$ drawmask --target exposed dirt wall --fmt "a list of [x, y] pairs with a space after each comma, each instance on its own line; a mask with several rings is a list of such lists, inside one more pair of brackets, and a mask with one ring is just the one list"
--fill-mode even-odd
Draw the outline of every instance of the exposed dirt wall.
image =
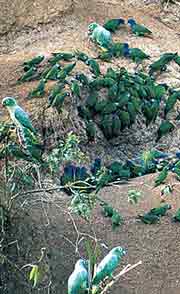
[[72, 9], [73, 0], [12, 0], [0, 0], [1, 7], [0, 12], [0, 34], [6, 33], [13, 29], [20, 29], [27, 26], [32, 28], [37, 26], [37, 24], [42, 23], [47, 23], [51, 21], [55, 17], [61, 16], [63, 15]]

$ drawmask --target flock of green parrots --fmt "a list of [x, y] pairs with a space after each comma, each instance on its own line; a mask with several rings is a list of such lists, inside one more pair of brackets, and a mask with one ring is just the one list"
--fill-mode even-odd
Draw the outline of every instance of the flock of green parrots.
[[[120, 136], [125, 128], [129, 128], [135, 123], [138, 116], [143, 116], [146, 126], [155, 123], [159, 115], [162, 119], [157, 131], [156, 142], [174, 130], [175, 126], [169, 119], [169, 113], [174, 110], [176, 102], [180, 100], [180, 91], [173, 89], [167, 84], [157, 84], [156, 76], [166, 70], [169, 63], [173, 61], [180, 65], [180, 56], [176, 53], [163, 53], [158, 60], [150, 64], [146, 73], [138, 69], [140, 63], [146, 59], [150, 59], [150, 56], [138, 48], [130, 48], [127, 43], [113, 42], [112, 35], [117, 30], [123, 30], [126, 24], [124, 19], [110, 19], [102, 26], [96, 23], [91, 23], [88, 28], [89, 39], [101, 48], [94, 59], [84, 52], [76, 51], [71, 53], [67, 52], [54, 53], [48, 58], [43, 55], [39, 55], [30, 60], [25, 61], [22, 66], [24, 71], [23, 75], [18, 79], [18, 83], [38, 80], [38, 85], [28, 94], [27, 99], [39, 98], [48, 95], [47, 108], [53, 107], [60, 115], [63, 111], [63, 105], [67, 98], [71, 97], [77, 108], [78, 114], [84, 121], [89, 142], [95, 142], [97, 127], [101, 130], [107, 140]], [[75, 185], [81, 181], [81, 188], [85, 192], [88, 184], [88, 193], [93, 191], [97, 193], [105, 186], [117, 180], [127, 181], [128, 179], [154, 172], [161, 171], [155, 181], [156, 187], [165, 181], [170, 170], [180, 178], [180, 152], [175, 155], [169, 154], [154, 149], [144, 153], [135, 159], [124, 162], [113, 162], [110, 166], [102, 167], [101, 159], [97, 158], [89, 169], [85, 167], [72, 164], [65, 166], [60, 180], [67, 193], [71, 194], [72, 190], [68, 188], [70, 183]], [[9, 155], [21, 159], [43, 163], [43, 148], [39, 142], [37, 135], [27, 114], [17, 103], [13, 97], [5, 97], [2, 101], [2, 105], [8, 109], [12, 121], [16, 128], [21, 149], [16, 143], [10, 144]], [[113, 249], [102, 261], [98, 266], [91, 284], [96, 288], [107, 277], [111, 277], [113, 272], [126, 252], [120, 246]], [[88, 286], [88, 271], [87, 262], [79, 259], [68, 282], [68, 294], [86, 293]], [[101, 66], [97, 60], [112, 63], [115, 58], [127, 58], [138, 64], [134, 73], [130, 72], [124, 67], [116, 69], [109, 65], [104, 75], [101, 71]], [[164, 204], [138, 217], [144, 224], [153, 224], [159, 222], [160, 218], [172, 207], [168, 204]], [[102, 201], [101, 203], [104, 216], [111, 218], [113, 228], [121, 224], [123, 220], [120, 214], [108, 204]], [[152, 37], [152, 32], [144, 26], [138, 23], [133, 19], [129, 19], [126, 25], [130, 26], [131, 33], [139, 37]], [[90, 73], [76, 71], [77, 63], [84, 63]], [[5, 137], [8, 129], [5, 127], [0, 129], [0, 141]], [[49, 93], [45, 90], [48, 81], [55, 81]], [[180, 222], [180, 208], [173, 217], [173, 221]], [[1, 149], [0, 157], [6, 156]]]

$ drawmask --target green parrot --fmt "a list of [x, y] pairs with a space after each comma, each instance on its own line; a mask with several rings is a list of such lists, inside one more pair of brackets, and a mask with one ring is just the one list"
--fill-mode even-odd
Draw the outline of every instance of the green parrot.
[[142, 111], [146, 119], [146, 126], [148, 126], [151, 122], [155, 122], [156, 119], [160, 108], [160, 106], [159, 102], [155, 100], [156, 101], [152, 102], [146, 101], [142, 107]]
[[98, 63], [95, 59], [88, 59], [86, 63], [90, 68], [90, 70], [95, 76], [96, 77], [97, 77], [101, 74], [100, 67]]
[[57, 80], [57, 76], [59, 72], [61, 67], [60, 66], [60, 65], [56, 63], [56, 64], [49, 68], [47, 70], [44, 74], [43, 72], [43, 76], [46, 81], [49, 80]]
[[63, 53], [58, 52], [60, 53], [52, 53], [53, 57], [51, 57], [48, 61], [51, 65], [55, 65], [57, 63], [61, 60], [68, 61], [72, 60], [75, 56], [75, 54], [71, 53], [61, 52]]
[[91, 120], [89, 120], [86, 124], [86, 130], [89, 141], [91, 141], [91, 142], [95, 140], [96, 132], [96, 127], [95, 123]]
[[137, 114], [137, 111], [135, 106], [132, 102], [128, 102], [127, 106], [127, 110], [129, 114], [130, 118], [130, 123], [133, 124], [135, 122]]
[[129, 112], [122, 110], [118, 111], [117, 113], [121, 121], [121, 123], [122, 129], [123, 129], [130, 126], [131, 122], [130, 120], [130, 116]]
[[77, 108], [79, 116], [83, 119], [86, 120], [90, 120], [92, 118], [92, 114], [91, 113], [87, 107], [82, 105], [79, 105]]
[[43, 55], [40, 55], [36, 56], [30, 60], [25, 61], [22, 65], [24, 67], [26, 67], [30, 69], [31, 67], [35, 67], [41, 63], [45, 58], [45, 56]]
[[124, 19], [120, 18], [118, 19], [111, 19], [106, 22], [105, 21], [104, 28], [106, 29], [110, 31], [110, 32], [114, 32], [118, 29], [119, 29], [120, 26], [125, 24], [125, 23]]
[[112, 124], [112, 115], [106, 115], [104, 116], [103, 116], [100, 124], [105, 137], [108, 139], [111, 139], [113, 137]]
[[82, 259], [81, 259], [76, 262], [75, 267], [73, 272], [70, 276], [68, 280], [68, 294], [85, 294], [88, 288], [88, 281], [89, 277], [88, 272], [88, 266], [87, 264], [88, 262]]
[[113, 248], [104, 258], [97, 267], [95, 274], [92, 281], [92, 285], [98, 286], [104, 279], [108, 277], [111, 278], [113, 273], [120, 263], [123, 256], [126, 255], [126, 250], [120, 246]]
[[63, 104], [66, 97], [71, 95], [69, 93], [69, 92], [64, 91], [60, 93], [55, 96], [55, 97], [49, 105], [48, 107], [51, 107], [49, 106], [56, 108], [56, 111], [57, 109], [58, 113], [61, 113]]
[[48, 98], [48, 104], [51, 105], [53, 100], [56, 96], [57, 95], [62, 92], [62, 91], [64, 88], [64, 83], [59, 83], [55, 84], [51, 90], [49, 95]]
[[103, 27], [100, 25], [96, 23], [91, 23], [88, 28], [88, 34], [90, 35], [90, 39], [94, 42], [98, 44], [101, 47], [107, 49], [111, 47], [112, 45], [112, 40], [111, 33]]
[[115, 210], [114, 209], [113, 214], [111, 218], [112, 225], [112, 229], [114, 230], [123, 223], [123, 219], [122, 215], [117, 211]]
[[106, 217], [112, 217], [114, 212], [114, 210], [112, 206], [107, 203], [101, 203], [103, 215]]
[[99, 53], [98, 57], [97, 58], [107, 62], [110, 62], [113, 57], [113, 55], [111, 51], [107, 51]]
[[36, 67], [32, 67], [27, 71], [25, 72], [23, 76], [20, 77], [17, 81], [18, 83], [25, 82], [33, 80], [34, 76], [37, 71], [37, 68]]
[[161, 206], [160, 207], [151, 209], [150, 212], [151, 213], [155, 215], [160, 217], [165, 216], [167, 211], [170, 209], [171, 209], [171, 205], [167, 204], [165, 204]]
[[86, 100], [86, 106], [92, 109], [93, 109], [98, 101], [98, 95], [97, 91], [94, 91], [90, 92], [90, 93]]
[[172, 219], [174, 222], [180, 222], [180, 207], [176, 212]]
[[173, 60], [174, 60], [174, 59], [177, 55], [177, 53], [163, 53], [165, 54], [161, 55], [159, 59], [150, 65], [149, 75], [153, 75], [154, 72], [160, 72], [160, 73], [166, 70], [167, 66], [167, 64]]
[[120, 135], [121, 131], [121, 121], [118, 116], [119, 115], [113, 114], [112, 121], [112, 133], [114, 137], [116, 137]]
[[159, 222], [160, 218], [156, 215], [153, 214], [149, 212], [147, 213], [146, 213], [143, 215], [138, 215], [138, 219], [140, 219], [143, 223], [148, 224], [155, 224]]
[[71, 84], [71, 91], [73, 95], [80, 98], [81, 96], [80, 88], [78, 83], [75, 79]]
[[110, 78], [114, 80], [115, 82], [117, 80], [118, 76], [116, 70], [115, 71], [112, 67], [108, 67], [105, 75], [103, 76], [106, 78]]
[[85, 53], [78, 50], [76, 52], [75, 50], [75, 55], [77, 59], [78, 60], [79, 60], [85, 63], [89, 58], [89, 56]]
[[169, 168], [165, 167], [163, 169], [159, 174], [155, 180], [155, 187], [159, 186], [160, 184], [164, 183], [168, 175], [168, 169]]
[[22, 127], [23, 128], [19, 129], [19, 135], [21, 143], [21, 144], [24, 148], [26, 154], [30, 156], [30, 158], [31, 158], [37, 162], [37, 161], [43, 164], [44, 162], [42, 158], [42, 157], [44, 150], [44, 146], [41, 144], [40, 144], [38, 139], [36, 135], [35, 137], [34, 135], [28, 128]]
[[136, 22], [134, 19], [129, 19], [128, 22], [129, 26], [130, 25], [132, 33], [136, 35], [137, 36], [148, 36], [152, 35], [152, 33], [149, 29], [144, 26], [137, 23]]
[[89, 81], [87, 76], [85, 74], [81, 73], [77, 73], [75, 76], [76, 80], [78, 80], [82, 85], [87, 86], [89, 85]]
[[22, 128], [26, 128], [34, 134], [36, 134], [36, 132], [27, 113], [19, 106], [18, 106], [16, 101], [15, 98], [11, 97], [4, 97], [2, 101], [2, 106], [7, 108], [8, 111], [11, 119], [17, 128], [17, 129]]
[[178, 54], [177, 56], [175, 56], [174, 60], [180, 67], [180, 56]]
[[175, 93], [171, 93], [173, 94], [169, 96], [167, 100], [165, 106], [164, 113], [165, 119], [167, 115], [172, 109], [173, 109], [179, 97], [180, 97], [179, 92], [173, 92]]
[[150, 56], [143, 52], [141, 49], [137, 48], [133, 48], [129, 49], [129, 57], [136, 63], [140, 63], [145, 59], [149, 59], [150, 57]]
[[28, 95], [28, 99], [30, 99], [36, 97], [40, 97], [44, 96], [45, 92], [46, 79], [45, 81], [45, 79], [41, 79], [39, 83], [36, 88], [31, 91]]
[[120, 108], [124, 108], [122, 107], [127, 106], [130, 99], [130, 94], [127, 92], [122, 93], [124, 94], [119, 94], [117, 99], [118, 107]]
[[69, 75], [76, 65], [76, 61], [75, 63], [69, 64], [67, 65], [63, 68], [57, 73], [57, 79], [60, 81], [64, 81], [67, 76]]
[[165, 121], [163, 121], [160, 126], [157, 132], [157, 137], [156, 142], [158, 142], [162, 136], [164, 136], [168, 134], [168, 133], [173, 131], [175, 127], [172, 123], [167, 120]]

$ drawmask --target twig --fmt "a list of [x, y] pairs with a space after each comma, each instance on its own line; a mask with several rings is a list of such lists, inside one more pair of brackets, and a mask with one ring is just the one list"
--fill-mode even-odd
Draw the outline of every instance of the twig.
[[107, 290], [113, 286], [113, 284], [117, 282], [117, 279], [118, 281], [120, 277], [128, 272], [133, 269], [142, 264], [142, 261], [139, 261], [139, 262], [131, 266], [129, 263], [118, 275], [116, 275], [112, 281], [106, 285], [106, 287], [99, 293], [102, 294], [103, 294], [107, 292]]

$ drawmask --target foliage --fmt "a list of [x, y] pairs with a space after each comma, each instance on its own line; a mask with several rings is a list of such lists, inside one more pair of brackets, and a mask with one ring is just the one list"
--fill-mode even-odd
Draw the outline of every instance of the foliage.
[[70, 204], [70, 210], [75, 213], [82, 217], [83, 218], [87, 220], [89, 219], [92, 213], [92, 209], [94, 208], [96, 201], [96, 194], [94, 193], [89, 193], [91, 194], [86, 193], [82, 193], [78, 191], [73, 193], [73, 197]]
[[47, 161], [48, 163], [52, 174], [57, 173], [55, 172], [59, 171], [60, 165], [70, 161], [74, 161], [78, 163], [82, 163], [80, 162], [84, 161], [85, 157], [83, 153], [80, 149], [79, 144], [79, 139], [76, 134], [72, 133], [74, 132], [69, 132], [65, 141], [60, 141], [58, 146], [52, 150], [52, 151], [49, 155]]

